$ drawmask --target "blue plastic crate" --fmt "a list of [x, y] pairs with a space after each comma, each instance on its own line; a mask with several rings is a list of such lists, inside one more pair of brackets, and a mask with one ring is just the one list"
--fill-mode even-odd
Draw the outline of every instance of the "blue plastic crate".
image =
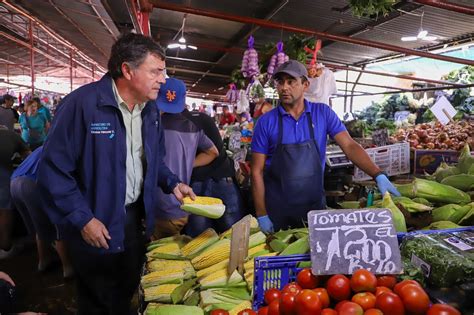
[[296, 267], [299, 262], [306, 262], [311, 260], [309, 253], [303, 255], [276, 256], [272, 257], [256, 257], [255, 260], [254, 286], [253, 301], [253, 309], [255, 310], [264, 305], [264, 294], [267, 289], [274, 288], [282, 289], [286, 284], [296, 280], [296, 276], [301, 269]]

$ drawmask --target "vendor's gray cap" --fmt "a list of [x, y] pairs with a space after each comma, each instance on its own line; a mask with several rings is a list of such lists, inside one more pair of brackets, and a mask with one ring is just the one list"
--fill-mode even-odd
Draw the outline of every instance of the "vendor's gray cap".
[[308, 80], [308, 73], [306, 67], [301, 63], [295, 60], [289, 60], [278, 67], [275, 71], [273, 75], [274, 80], [276, 78], [278, 74], [283, 73], [285, 73], [295, 78], [304, 77]]

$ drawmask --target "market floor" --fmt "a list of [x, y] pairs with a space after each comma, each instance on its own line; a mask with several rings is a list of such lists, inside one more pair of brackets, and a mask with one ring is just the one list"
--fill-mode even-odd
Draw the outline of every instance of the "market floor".
[[[37, 254], [35, 245], [32, 241], [26, 243], [24, 249], [16, 256], [6, 259], [0, 260], [0, 270], [9, 274], [16, 284], [17, 296], [14, 312], [18, 312], [31, 311], [47, 313], [49, 315], [72, 315], [76, 313], [75, 288], [74, 279], [64, 280], [62, 273], [62, 269], [59, 263], [53, 268], [45, 272], [37, 272]], [[132, 309], [138, 309], [138, 297], [137, 293], [132, 301]]]
[[28, 311], [43, 312], [49, 315], [69, 315], [75, 314], [76, 309], [74, 280], [64, 280], [61, 267], [59, 263], [53, 268], [45, 272], [41, 273], [37, 271], [37, 257], [36, 248], [33, 242], [28, 242], [22, 252], [16, 256], [6, 259], [0, 260], [0, 270], [5, 272], [10, 275], [16, 285], [17, 298], [14, 311], [19, 312]]

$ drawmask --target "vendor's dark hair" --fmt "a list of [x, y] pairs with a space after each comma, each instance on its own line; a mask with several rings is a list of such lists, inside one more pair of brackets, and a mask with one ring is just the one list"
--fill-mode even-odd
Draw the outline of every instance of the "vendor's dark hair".
[[138, 67], [144, 60], [148, 54], [153, 54], [157, 56], [162, 60], [165, 60], [165, 53], [162, 47], [150, 37], [133, 33], [129, 33], [120, 36], [111, 49], [110, 57], [108, 63], [108, 70], [111, 76], [115, 79], [123, 76], [121, 67], [124, 62], [128, 63], [134, 68]]

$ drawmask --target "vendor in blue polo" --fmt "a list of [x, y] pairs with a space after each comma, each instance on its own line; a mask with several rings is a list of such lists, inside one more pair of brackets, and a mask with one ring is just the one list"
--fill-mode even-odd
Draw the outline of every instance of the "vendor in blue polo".
[[310, 84], [306, 67], [296, 60], [289, 60], [277, 68], [273, 76], [280, 101], [278, 106], [261, 117], [255, 127], [251, 146], [252, 150], [252, 190], [257, 218], [261, 230], [267, 233], [289, 228], [302, 227], [307, 219], [307, 213], [311, 210], [325, 209], [324, 174], [327, 134], [334, 139], [349, 159], [361, 169], [374, 178], [382, 195], [387, 191], [396, 196], [400, 195], [388, 178], [373, 162], [362, 147], [353, 140], [336, 114], [326, 103], [312, 103], [303, 98]]

